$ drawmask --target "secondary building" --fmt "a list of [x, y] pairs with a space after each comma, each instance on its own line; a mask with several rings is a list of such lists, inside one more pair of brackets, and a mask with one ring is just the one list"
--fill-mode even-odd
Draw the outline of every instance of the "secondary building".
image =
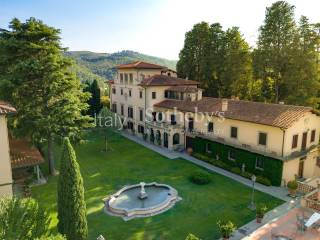
[[110, 86], [111, 109], [119, 116], [123, 124], [124, 128], [148, 141], [171, 150], [181, 151], [187, 149], [207, 157], [212, 161], [218, 160], [226, 164], [270, 179], [273, 185], [284, 185], [290, 180], [297, 178], [308, 178], [314, 176], [320, 176], [319, 144], [320, 118], [312, 108], [308, 107], [279, 104], [271, 104], [245, 101], [234, 99], [223, 99], [203, 97], [199, 82], [178, 78], [175, 71], [162, 66], [139, 61], [129, 64], [119, 65], [117, 76]]
[[16, 109], [12, 106], [6, 102], [0, 100], [0, 197], [11, 197], [13, 194], [13, 184], [15, 183], [21, 191], [25, 183], [26, 178], [30, 177], [30, 168], [34, 168], [33, 169], [39, 181], [40, 175], [39, 164], [43, 164], [44, 160], [38, 149], [34, 148], [29, 142], [23, 139], [16, 139], [10, 135], [8, 131], [7, 124], [7, 114], [16, 114]]

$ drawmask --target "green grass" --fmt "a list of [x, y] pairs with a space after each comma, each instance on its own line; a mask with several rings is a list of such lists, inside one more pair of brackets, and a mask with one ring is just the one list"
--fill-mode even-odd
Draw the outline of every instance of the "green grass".
[[[216, 223], [219, 219], [227, 219], [232, 221], [239, 227], [255, 218], [255, 213], [247, 209], [251, 192], [250, 188], [218, 174], [210, 173], [211, 181], [208, 185], [197, 185], [190, 182], [189, 177], [194, 171], [206, 171], [183, 159], [170, 160], [152, 151], [122, 137], [115, 133], [108, 133], [110, 151], [106, 153], [102, 151], [104, 144], [104, 133], [92, 132], [86, 135], [88, 142], [75, 147], [84, 182], [86, 203], [87, 203], [87, 216], [89, 228], [89, 239], [95, 239], [100, 234], [104, 235], [108, 240], [139, 239], [157, 239], [161, 240], [170, 239], [175, 240], [184, 239], [188, 233], [192, 233], [204, 239], [219, 239], [219, 234]], [[109, 216], [103, 212], [103, 204], [102, 199], [106, 196], [113, 193], [124, 185], [138, 183], [142, 181], [147, 182], [154, 181], [171, 185], [177, 189], [183, 200], [179, 202], [171, 209], [164, 213], [152, 217], [135, 219], [125, 222], [121, 218]], [[51, 227], [55, 232], [57, 223], [56, 204], [56, 191], [57, 177], [50, 177], [47, 185], [33, 187], [32, 194], [51, 215], [52, 219]], [[255, 197], [258, 203], [266, 203], [270, 209], [282, 203], [282, 201], [260, 192], [256, 192]], [[56, 148], [56, 159], [59, 159], [60, 148]]]

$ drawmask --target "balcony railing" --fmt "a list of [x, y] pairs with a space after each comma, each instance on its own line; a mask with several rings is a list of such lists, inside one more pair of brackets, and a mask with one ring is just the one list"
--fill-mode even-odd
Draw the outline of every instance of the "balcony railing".
[[147, 125], [159, 128], [170, 129], [168, 128], [175, 129], [183, 129], [183, 126], [182, 126], [178, 124], [172, 124], [169, 122], [164, 122], [150, 121], [151, 120], [147, 121], [146, 122]]

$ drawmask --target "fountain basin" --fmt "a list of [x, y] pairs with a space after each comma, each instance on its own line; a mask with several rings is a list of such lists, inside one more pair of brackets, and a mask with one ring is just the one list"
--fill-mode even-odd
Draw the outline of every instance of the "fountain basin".
[[125, 220], [129, 220], [136, 217], [146, 217], [155, 215], [163, 212], [169, 209], [174, 206], [177, 201], [181, 200], [176, 190], [170, 186], [165, 184], [159, 184], [155, 182], [147, 184], [143, 183], [143, 189], [148, 197], [141, 198], [141, 184], [137, 184], [129, 186], [124, 187], [114, 194], [104, 199], [103, 199], [105, 206], [105, 212], [111, 215], [116, 216], [120, 216]]

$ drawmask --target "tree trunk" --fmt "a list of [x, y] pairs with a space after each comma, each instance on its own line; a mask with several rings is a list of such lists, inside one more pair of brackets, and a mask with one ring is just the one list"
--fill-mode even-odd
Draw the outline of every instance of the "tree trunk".
[[48, 154], [49, 170], [49, 174], [54, 176], [55, 174], [56, 176], [57, 172], [55, 168], [54, 157], [53, 147], [54, 143], [54, 139], [52, 135], [49, 135], [48, 140]]

